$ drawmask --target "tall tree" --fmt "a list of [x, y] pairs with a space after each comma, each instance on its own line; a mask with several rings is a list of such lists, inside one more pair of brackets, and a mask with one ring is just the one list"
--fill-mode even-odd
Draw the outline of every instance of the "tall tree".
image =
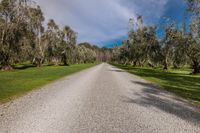
[[145, 48], [144, 52], [146, 53], [147, 63], [149, 66], [154, 67], [159, 63], [161, 56], [161, 48], [159, 44], [159, 42], [157, 36], [157, 27], [155, 26], [152, 26], [148, 27], [147, 41], [147, 46]]
[[42, 35], [44, 31], [44, 26], [43, 28], [42, 24], [44, 20], [43, 12], [42, 11], [40, 7], [40, 6], [35, 7], [37, 8], [30, 8], [29, 11], [30, 19], [31, 17], [30, 23], [29, 25], [31, 29], [34, 33], [36, 37], [35, 38], [34, 54], [34, 58], [33, 62], [36, 63], [37, 67], [41, 67], [45, 59], [44, 60], [45, 55], [44, 55], [46, 47], [42, 42]]
[[175, 41], [176, 33], [177, 31], [175, 27], [175, 23], [173, 22], [169, 23], [168, 22], [165, 26], [165, 35], [161, 43], [162, 47], [161, 45], [162, 49], [161, 48], [162, 52], [162, 57], [163, 67], [164, 65], [163, 69], [167, 70], [172, 63], [173, 63], [174, 51], [174, 47], [175, 45], [173, 44], [177, 43]]
[[22, 40], [26, 37], [28, 21], [29, 17], [27, 16], [26, 12], [28, 8], [26, 5], [26, 1], [18, 0], [2, 0], [0, 3], [0, 31], [1, 29], [0, 38], [0, 57], [1, 61], [0, 62], [2, 66], [2, 70], [8, 70], [12, 69], [11, 64], [16, 61], [18, 56], [22, 50]]
[[46, 54], [49, 61], [49, 62], [53, 62], [56, 65], [58, 65], [60, 56], [60, 50], [59, 52], [60, 48], [59, 50], [61, 43], [60, 45], [61, 41], [59, 40], [63, 38], [60, 35], [60, 31], [58, 26], [53, 19], [50, 19], [47, 25], [48, 25], [48, 29], [47, 30], [44, 34], [43, 37], [46, 44], [47, 45]]
[[71, 28], [72, 27], [66, 26], [65, 26], [63, 30], [65, 41], [66, 39], [66, 45], [63, 46], [62, 59], [65, 65], [69, 65], [69, 64], [74, 62], [75, 59], [73, 58], [75, 54], [74, 51], [76, 47], [76, 37], [77, 39], [76, 34]]
[[192, 21], [190, 25], [191, 33], [188, 38], [188, 42], [190, 42], [190, 44], [188, 44], [187, 51], [188, 55], [192, 62], [192, 66], [194, 70], [193, 72], [194, 74], [199, 73], [200, 73], [200, 0], [188, 0], [188, 6], [189, 10], [192, 14], [193, 16]]

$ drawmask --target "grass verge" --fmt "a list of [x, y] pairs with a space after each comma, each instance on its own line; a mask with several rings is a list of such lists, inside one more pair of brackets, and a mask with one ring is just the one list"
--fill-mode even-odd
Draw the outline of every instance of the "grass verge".
[[191, 101], [196, 105], [200, 107], [200, 75], [191, 75], [192, 70], [187, 68], [179, 69], [172, 69], [168, 71], [165, 71], [161, 69], [157, 68], [158, 69], [146, 68], [136, 67], [121, 65], [111, 64], [117, 67], [125, 70], [129, 72], [130, 73], [137, 75], [149, 81], [164, 88], [169, 91], [174, 93], [182, 97]]
[[96, 65], [97, 64], [76, 64], [78, 65], [64, 66], [46, 66], [39, 68], [33, 67], [29, 67], [25, 68], [22, 66], [17, 66], [19, 67], [15, 70], [11, 71], [7, 72], [9, 71], [4, 72], [0, 71], [0, 101], [1, 103], [9, 101], [11, 99], [15, 98], [24, 94], [34, 89], [36, 89], [53, 81], [60, 78], [71, 74]]

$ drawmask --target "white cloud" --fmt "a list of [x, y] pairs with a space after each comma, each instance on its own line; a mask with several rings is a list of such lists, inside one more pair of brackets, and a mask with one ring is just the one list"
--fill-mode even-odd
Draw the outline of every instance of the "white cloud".
[[[159, 18], [162, 14], [164, 12], [165, 6], [168, 0], [110, 0], [35, 0], [42, 8], [47, 19], [52, 18], [60, 25], [62, 26], [66, 25], [70, 25], [78, 34], [78, 40], [79, 42], [83, 41], [87, 41], [93, 43], [98, 43], [107, 41], [112, 40], [118, 38], [127, 34], [128, 26], [128, 22], [129, 18], [134, 17], [138, 14], [144, 15], [145, 18], [150, 22], [155, 19]], [[152, 14], [154, 15], [152, 19]]]

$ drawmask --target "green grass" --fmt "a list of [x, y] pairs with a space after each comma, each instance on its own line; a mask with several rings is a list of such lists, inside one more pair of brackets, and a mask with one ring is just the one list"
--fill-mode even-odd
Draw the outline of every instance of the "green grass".
[[191, 75], [192, 70], [188, 68], [178, 69], [172, 69], [168, 71], [165, 71], [160, 68], [154, 69], [146, 67], [147, 68], [136, 67], [120, 65], [117, 65], [115, 64], [116, 67], [123, 69], [129, 72], [130, 73], [135, 74], [149, 81], [164, 88], [169, 91], [174, 93], [184, 98], [192, 101], [195, 105], [200, 106], [200, 75]]
[[96, 64], [77, 64], [79, 65], [63, 66], [46, 66], [39, 68], [34, 67], [30, 65], [21, 66], [21, 65], [16, 66], [17, 69], [16, 69], [12, 71], [5, 71], [7, 72], [0, 71], [0, 102], [6, 102], [9, 100], [22, 95], [34, 89], [36, 89], [55, 80], [65, 76], [82, 70], [93, 66]]

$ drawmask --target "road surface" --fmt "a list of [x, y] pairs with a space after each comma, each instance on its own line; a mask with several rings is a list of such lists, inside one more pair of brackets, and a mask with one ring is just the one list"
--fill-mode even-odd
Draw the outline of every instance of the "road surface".
[[157, 89], [146, 81], [136, 76], [127, 73], [105, 63], [67, 77], [48, 85], [39, 90], [30, 93], [24, 96], [6, 104], [0, 105], [0, 132], [3, 133], [200, 133], [200, 112], [198, 108], [193, 107], [183, 100], [161, 89]]

